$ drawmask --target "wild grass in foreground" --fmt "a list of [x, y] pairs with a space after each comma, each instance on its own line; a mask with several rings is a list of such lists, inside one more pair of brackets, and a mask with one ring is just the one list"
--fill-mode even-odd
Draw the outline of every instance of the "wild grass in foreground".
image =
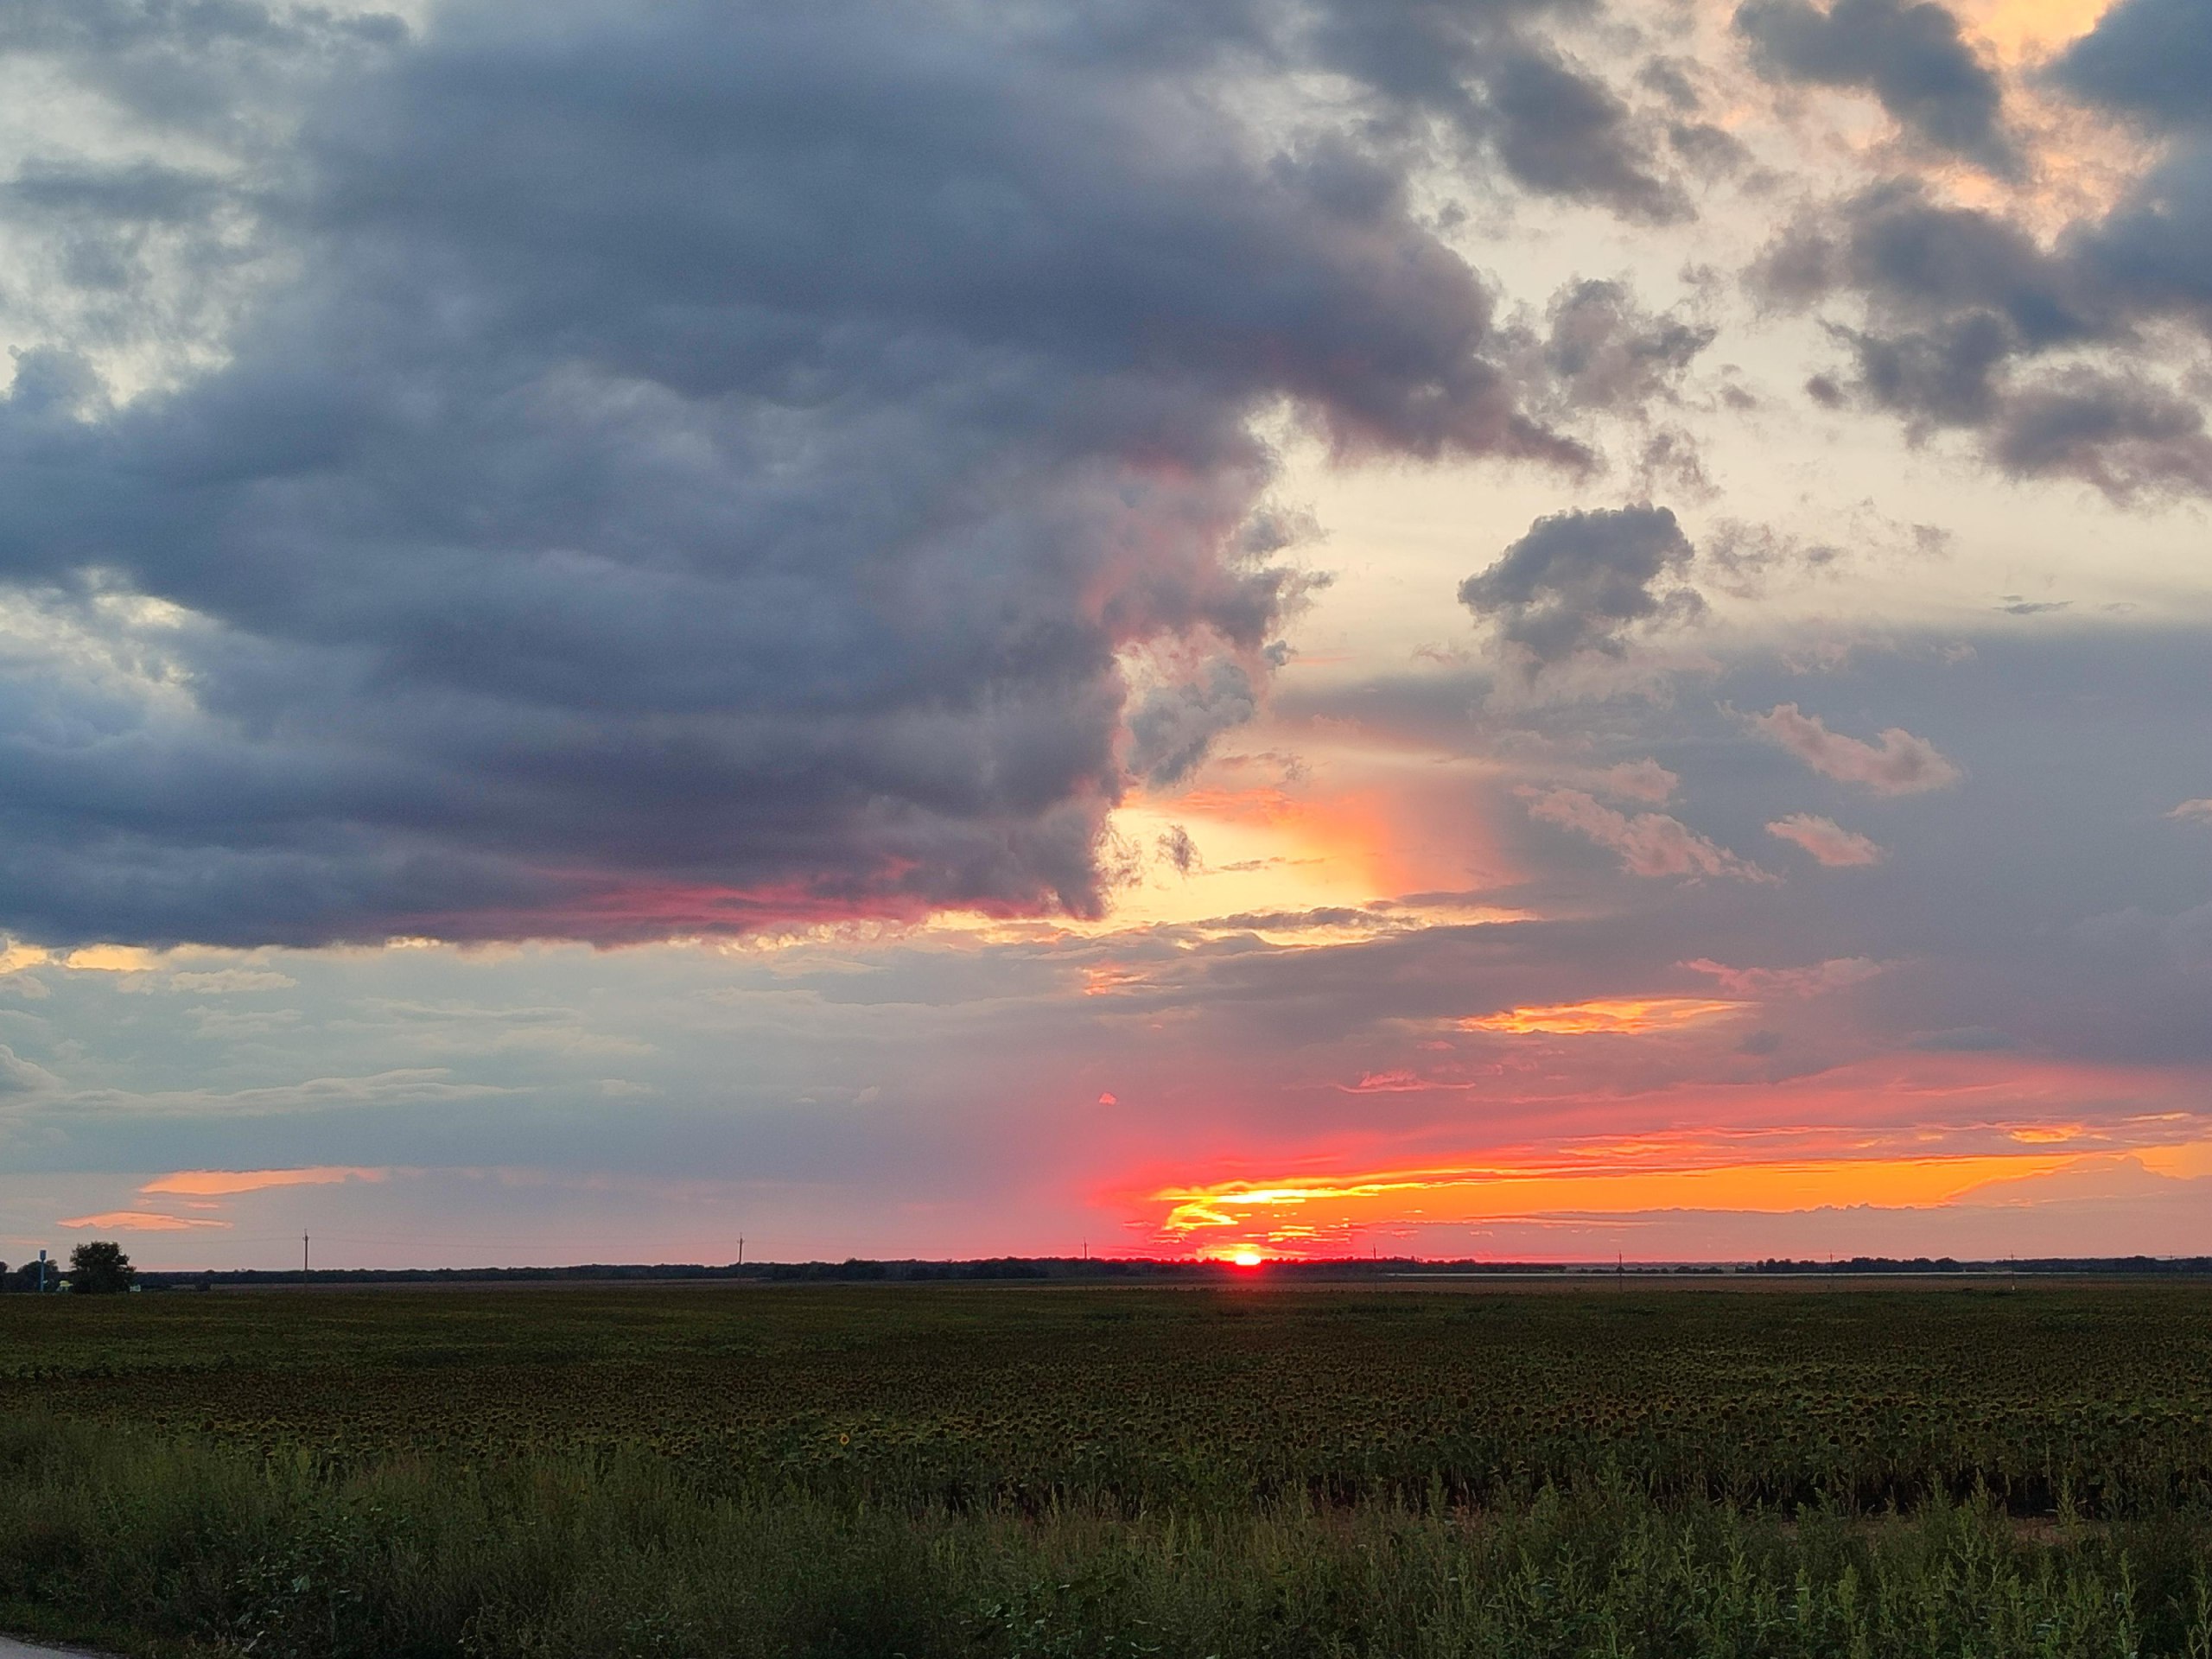
[[467, 1467], [400, 1458], [336, 1476], [306, 1454], [259, 1454], [23, 1420], [0, 1433], [0, 1606], [49, 1630], [122, 1637], [137, 1651], [403, 1659], [408, 1656], [613, 1659], [632, 1656], [973, 1656], [976, 1659], [1135, 1659], [1135, 1656], [2171, 1656], [2212, 1659], [2212, 1519], [2176, 1512], [2106, 1525], [2061, 1521], [2026, 1529], [1993, 1504], [1935, 1500], [1913, 1516], [1852, 1517], [1816, 1507], [1789, 1519], [1707, 1502], [1662, 1507], [1622, 1482], [1542, 1491], [1522, 1510], [1486, 1515], [1370, 1501], [1325, 1510], [1302, 1503], [1211, 1515], [900, 1511], [806, 1497], [716, 1498], [662, 1459], [569, 1455]]
[[1520, 1294], [938, 1289], [481, 1292], [5, 1299], [0, 1308], [0, 1623], [140, 1653], [294, 1659], [627, 1659], [642, 1655], [1022, 1659], [1425, 1659], [1428, 1656], [2070, 1656], [2212, 1659], [2212, 1298], [2202, 1287], [2105, 1286], [2001, 1292]]

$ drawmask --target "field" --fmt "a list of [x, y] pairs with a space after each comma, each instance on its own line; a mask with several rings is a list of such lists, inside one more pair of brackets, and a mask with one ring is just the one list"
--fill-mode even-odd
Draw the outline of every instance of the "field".
[[212, 1293], [100, 1299], [0, 1297], [0, 1626], [73, 1634], [146, 1653], [546, 1656], [777, 1654], [1024, 1656], [1589, 1654], [2169, 1654], [2212, 1659], [2212, 1288], [2113, 1284], [1920, 1289], [1157, 1289], [935, 1286]]

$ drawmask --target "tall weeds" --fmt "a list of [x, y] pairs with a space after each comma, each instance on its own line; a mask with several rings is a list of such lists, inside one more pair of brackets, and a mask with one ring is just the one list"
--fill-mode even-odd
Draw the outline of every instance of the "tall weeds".
[[807, 1491], [718, 1492], [677, 1464], [642, 1455], [526, 1454], [474, 1462], [399, 1455], [348, 1462], [32, 1418], [0, 1421], [0, 1620], [106, 1637], [147, 1653], [255, 1655], [263, 1659], [609, 1659], [662, 1656], [1132, 1659], [1149, 1655], [1224, 1659], [1474, 1659], [1474, 1656], [1864, 1656], [1871, 1659], [2166, 1656], [2212, 1659], [2212, 1516], [2184, 1506], [2107, 1523], [2066, 1521], [2025, 1529], [1991, 1500], [1936, 1496], [1910, 1515], [1745, 1507], [1708, 1497], [1659, 1498], [1630, 1481], [1594, 1478], [1497, 1511], [1376, 1498], [1331, 1506], [1302, 1494], [1262, 1504], [1121, 1514], [1063, 1500], [1029, 1509], [870, 1503]]

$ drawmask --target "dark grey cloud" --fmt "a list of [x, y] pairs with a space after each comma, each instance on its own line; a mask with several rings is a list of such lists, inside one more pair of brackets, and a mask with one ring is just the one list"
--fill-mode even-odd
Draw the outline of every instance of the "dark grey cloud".
[[2051, 75], [2061, 86], [2094, 105], [2141, 122], [2168, 141], [2161, 156], [2102, 220], [2077, 227], [2067, 250], [2088, 278], [2107, 285], [2127, 304], [2145, 310], [2179, 312], [2202, 328], [2212, 330], [2212, 23], [2201, 0], [2121, 0], [2057, 60]]
[[1594, 434], [1607, 429], [1630, 441], [1624, 446], [1641, 493], [1701, 490], [1706, 484], [1695, 438], [1675, 416], [1681, 408], [1683, 381], [1719, 332], [1683, 306], [1661, 314], [1647, 308], [1627, 282], [1577, 278], [1554, 293], [1540, 323], [1533, 321], [1516, 326], [1521, 347], [1514, 355], [1526, 405], [1558, 429], [1586, 435], [1595, 455], [1602, 448]]
[[1583, 0], [1333, 0], [1313, 9], [1308, 48], [1322, 66], [1353, 79], [1378, 97], [1377, 119], [1389, 126], [1423, 118], [1440, 124], [1471, 149], [1496, 157], [1513, 182], [1539, 194], [1602, 204], [1632, 219], [1662, 222], [1685, 218], [1690, 210], [1681, 187], [1650, 165], [1655, 149], [1647, 124], [1615, 90], [1524, 26], [1535, 16], [1595, 10]]
[[1131, 741], [1129, 770], [1154, 786], [1168, 786], [1184, 779], [1203, 760], [1217, 734], [1249, 721], [1257, 711], [1258, 692], [1246, 667], [1233, 661], [1216, 660], [1201, 675], [1152, 689], [1137, 703], [1127, 720]]
[[2212, 334], [2212, 136], [2185, 134], [2107, 217], [2079, 231], [2067, 250], [2085, 277], [2107, 287], [2120, 302], [2142, 313], [2177, 315]]
[[1707, 179], [1726, 177], [1739, 172], [1750, 163], [1751, 153], [1747, 147], [1720, 126], [1701, 122], [1675, 122], [1667, 127], [1668, 143], [1696, 176]]
[[[1753, 272], [1754, 287], [1771, 302], [1805, 307], [1849, 294], [1865, 305], [1864, 319], [1834, 326], [1857, 368], [1853, 388], [1865, 401], [1898, 415], [1917, 438], [1948, 428], [1974, 433], [1986, 460], [2018, 477], [2074, 477], [2120, 500], [2147, 494], [2212, 492], [2212, 439], [2206, 434], [2200, 374], [2192, 375], [2186, 331], [2196, 333], [2198, 371], [2212, 336], [2212, 35], [2201, 0], [2122, 0], [2049, 67], [2046, 79], [2088, 104], [2141, 124], [2160, 143], [2110, 209], [2078, 219], [2055, 236], [2038, 235], [1999, 210], [1942, 207], [1911, 181], [1892, 181], [1810, 214], [1777, 239]], [[1843, 399], [1846, 385], [1832, 374], [1808, 387], [1824, 403]]]
[[2052, 79], [2075, 96], [2130, 114], [2155, 126], [2178, 128], [2212, 126], [2212, 105], [2206, 95], [2212, 84], [2212, 19], [2202, 0], [2121, 0], [2101, 16], [2094, 28], [2065, 51], [2052, 67]]
[[1695, 65], [1688, 61], [1662, 57], [1649, 60], [1637, 73], [1637, 82], [1658, 95], [1672, 111], [1683, 115], [1694, 114], [1702, 109], [1704, 101], [1694, 80]]
[[1563, 405], [1575, 410], [1640, 414], [1672, 397], [1676, 382], [1718, 335], [1712, 326], [1644, 310], [1624, 283], [1584, 279], [1567, 285], [1554, 296], [1548, 308], [1540, 384]]
[[[1343, 130], [1337, 106], [1261, 131], [1243, 95], [1309, 50], [1313, 15], [1274, 8], [1159, 9], [1192, 39], [1160, 50], [1144, 7], [990, 12], [842, 1], [821, 7], [457, 4], [321, 79], [295, 67], [296, 135], [249, 188], [259, 236], [289, 269], [223, 330], [221, 365], [130, 401], [109, 397], [84, 334], [24, 354], [0, 420], [0, 579], [46, 645], [0, 665], [0, 925], [41, 938], [237, 941], [567, 934], [607, 941], [952, 905], [1096, 911], [1102, 824], [1128, 771], [1177, 776], [1257, 692], [1216, 677], [1130, 709], [1119, 658], [1145, 646], [1257, 665], [1296, 582], [1270, 555], [1274, 462], [1250, 417], [1287, 403], [1342, 455], [1586, 457], [1520, 403], [1484, 285], [1408, 205], [1409, 152]], [[72, 51], [110, 77], [143, 39], [178, 86], [202, 65], [211, 111], [274, 13], [116, 3], [11, 14], [20, 50]], [[94, 176], [57, 162], [16, 179], [7, 212], [116, 227], [195, 220], [194, 178], [152, 170]]]
[[[1865, 305], [1863, 322], [1829, 324], [1854, 367], [1850, 386], [1865, 402], [1898, 416], [1917, 439], [1949, 429], [1975, 434], [1986, 459], [2013, 476], [2077, 478], [2115, 498], [2212, 488], [2212, 452], [2200, 403], [2148, 348], [2152, 324], [2176, 318], [2201, 325], [2212, 318], [2212, 286], [2203, 274], [2212, 245], [2212, 173], [2189, 150], [2156, 168], [2111, 213], [2044, 243], [1994, 211], [1937, 205], [1914, 185], [1885, 184], [1800, 222], [1775, 240], [1753, 271], [1754, 286], [1773, 303], [1804, 307], [1849, 295]], [[1833, 406], [1847, 396], [1835, 377], [1815, 377], [1811, 395]]]
[[2208, 435], [2203, 410], [2197, 404], [2134, 376], [2075, 369], [2009, 397], [1992, 435], [1991, 451], [2005, 469], [2022, 475], [2071, 476], [2086, 480], [2115, 499], [2177, 485], [2212, 493], [2212, 435]]
[[1489, 81], [1491, 105], [1497, 121], [1497, 148], [1510, 173], [1520, 182], [1547, 194], [1603, 201], [1630, 216], [1661, 222], [1689, 217], [1689, 208], [1681, 189], [1656, 177], [1639, 152], [1626, 108], [1605, 84], [1537, 50], [1523, 49], [1503, 55]]
[[1926, 323], [1977, 310], [1993, 315], [2020, 348], [2055, 347], [2108, 338], [2115, 327], [2110, 299], [2092, 279], [1997, 213], [1937, 204], [1916, 182], [1898, 181], [1878, 186], [1845, 200], [1833, 213], [1794, 225], [1763, 256], [1756, 277], [1769, 297], [1785, 302], [1816, 299], [1839, 286], [1853, 286], [1875, 297], [1885, 319]]
[[1539, 519], [1495, 564], [1462, 583], [1459, 598], [1480, 618], [1495, 620], [1501, 639], [1532, 669], [1538, 670], [1587, 652], [1619, 654], [1628, 632], [1639, 625], [1694, 614], [1702, 609], [1702, 599], [1681, 580], [1695, 552], [1670, 510], [1646, 505], [1621, 509], [1564, 512]]
[[2003, 124], [2001, 81], [1965, 41], [1955, 15], [1932, 0], [1838, 0], [1825, 12], [1804, 0], [1750, 0], [1735, 13], [1735, 28], [1752, 44], [1754, 62], [1764, 74], [1777, 79], [1869, 91], [1904, 130], [1929, 146], [1966, 157], [2000, 175], [2016, 171], [2019, 158]]
[[1756, 597], [1777, 581], [1827, 571], [1845, 558], [1845, 550], [1834, 543], [1795, 537], [1767, 525], [1724, 518], [1715, 523], [1701, 538], [1698, 570], [1707, 586], [1742, 597]]

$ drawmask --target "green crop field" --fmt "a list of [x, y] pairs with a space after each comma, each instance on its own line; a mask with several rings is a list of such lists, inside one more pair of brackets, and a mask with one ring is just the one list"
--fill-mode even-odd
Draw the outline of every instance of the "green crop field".
[[1921, 1289], [1179, 1289], [934, 1286], [380, 1290], [0, 1299], [0, 1622], [152, 1652], [279, 1655], [965, 1655], [2164, 1654], [2212, 1659], [2212, 1289], [2184, 1283]]

